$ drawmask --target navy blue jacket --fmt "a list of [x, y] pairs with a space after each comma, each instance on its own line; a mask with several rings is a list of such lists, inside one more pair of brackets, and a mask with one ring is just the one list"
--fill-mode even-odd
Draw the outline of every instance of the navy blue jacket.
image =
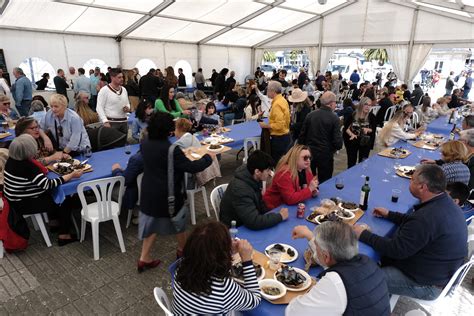
[[392, 238], [382, 237], [367, 231], [363, 231], [360, 237], [361, 241], [371, 246], [384, 257], [382, 261], [384, 265], [394, 266], [421, 285], [445, 286], [456, 270], [462, 265], [467, 254], [467, 228], [462, 211], [445, 192], [428, 201], [415, 205], [411, 214], [403, 214], [396, 212], [389, 212], [388, 219], [400, 226]]
[[131, 156], [128, 162], [126, 170], [116, 169], [112, 172], [113, 176], [124, 176], [126, 189], [123, 198], [123, 204], [126, 209], [133, 209], [137, 203], [138, 199], [138, 195], [137, 178], [139, 174], [143, 173], [144, 167], [143, 159], [142, 155], [140, 151]]

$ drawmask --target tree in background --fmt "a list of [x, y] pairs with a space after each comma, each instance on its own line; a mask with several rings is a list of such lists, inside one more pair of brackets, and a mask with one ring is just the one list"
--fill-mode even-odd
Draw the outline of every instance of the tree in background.
[[266, 62], [272, 62], [272, 63], [276, 61], [276, 56], [275, 52], [271, 51], [264, 51], [263, 56], [263, 60]]
[[363, 54], [364, 54], [365, 59], [368, 61], [377, 60], [379, 65], [379, 66], [383, 66], [389, 60], [387, 50], [385, 49], [366, 49]]

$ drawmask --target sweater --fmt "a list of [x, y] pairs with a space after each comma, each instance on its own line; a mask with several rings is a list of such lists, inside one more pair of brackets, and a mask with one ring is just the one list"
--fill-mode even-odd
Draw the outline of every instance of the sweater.
[[418, 204], [413, 207], [413, 213], [405, 214], [390, 211], [387, 219], [398, 225], [398, 229], [392, 237], [383, 237], [372, 233], [367, 230], [363, 231], [359, 239], [373, 248], [384, 257], [382, 261], [385, 265], [390, 265], [394, 266], [420, 285], [437, 286], [444, 287], [457, 269], [462, 265], [467, 254], [467, 230], [464, 216], [461, 210], [445, 192], [423, 203]]
[[172, 311], [174, 315], [226, 315], [233, 311], [241, 311], [253, 309], [259, 305], [261, 297], [254, 267], [251, 260], [242, 263], [243, 269], [244, 285], [241, 286], [231, 278], [219, 279], [212, 276], [211, 285], [212, 290], [210, 294], [197, 294], [185, 291], [178, 282], [175, 282], [173, 293]]
[[171, 114], [174, 118], [184, 117], [185, 115], [182, 113], [183, 111], [179, 103], [176, 99], [171, 100], [170, 102], [174, 102], [175, 106], [175, 110], [168, 111], [165, 106], [162, 100], [161, 99], [157, 99], [155, 102], [155, 111], [158, 111], [167, 113]]
[[267, 213], [268, 210], [263, 201], [261, 191], [262, 188], [261, 183], [255, 180], [248, 170], [246, 165], [241, 165], [236, 171], [234, 177], [229, 184], [220, 203], [220, 213], [219, 215], [220, 221], [230, 227], [232, 219], [236, 221], [237, 226], [243, 225], [248, 228], [254, 230], [258, 230], [268, 228], [274, 226], [283, 220], [279, 213]]
[[470, 175], [471, 175], [469, 167], [464, 164], [460, 161], [453, 161], [455, 162], [444, 163], [440, 166], [444, 173], [445, 174], [447, 183], [461, 182], [467, 185], [469, 184], [470, 179]]
[[[308, 185], [302, 189], [298, 176], [294, 181], [291, 178], [291, 172], [286, 168], [275, 173], [271, 186], [264, 193], [263, 199], [268, 209], [273, 209], [283, 204], [292, 205], [302, 202], [312, 197], [312, 193]], [[313, 178], [311, 170], [306, 170], [305, 174], [306, 178], [306, 184], [309, 184]]]
[[284, 98], [280, 93], [273, 98], [270, 112], [269, 117], [269, 124], [271, 129], [270, 134], [273, 136], [280, 136], [289, 134], [290, 120], [290, 115], [288, 102]]
[[97, 98], [97, 104], [96, 109], [100, 119], [103, 124], [109, 121], [109, 118], [114, 119], [123, 119], [125, 122], [127, 119], [126, 113], [123, 111], [123, 107], [130, 109], [128, 94], [125, 88], [121, 87], [119, 93], [114, 92], [110, 86], [111, 85], [107, 85], [100, 89]]

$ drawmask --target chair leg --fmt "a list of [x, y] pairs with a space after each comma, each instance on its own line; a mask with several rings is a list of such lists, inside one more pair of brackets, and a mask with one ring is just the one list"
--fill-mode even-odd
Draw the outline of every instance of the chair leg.
[[132, 217], [133, 209], [129, 209], [128, 212], [126, 226], [127, 229], [130, 225]]
[[118, 216], [116, 218], [114, 215], [113, 220], [112, 218], [115, 228], [116, 232], [120, 247], [122, 253], [126, 252], [123, 238], [121, 230], [120, 222]]
[[400, 296], [398, 295], [392, 294], [391, 298], [390, 299], [390, 305], [391, 311], [392, 313], [394, 309]]
[[86, 222], [85, 220], [81, 218], [81, 229], [80, 242], [82, 243], [84, 241], [86, 229]]
[[49, 218], [47, 213], [42, 213], [43, 219], [44, 217], [44, 222], [47, 223], [49, 223]]
[[0, 240], [0, 258], [3, 258], [4, 256], [4, 254], [3, 241]]
[[39, 229], [38, 223], [34, 215], [30, 215], [32, 216], [28, 216], [31, 218], [34, 228], [35, 231], [38, 231]]
[[40, 229], [44, 239], [47, 246], [47, 247], [51, 247], [52, 245], [47, 231], [43, 221], [42, 214], [34, 214], [34, 217]]
[[76, 233], [76, 236], [80, 237], [80, 232], [78, 227], [77, 222], [73, 214], [71, 214], [72, 223], [73, 223]]
[[201, 190], [203, 197], [205, 207], [207, 216], [209, 218], [211, 216], [210, 213], [208, 201], [207, 196], [207, 192], [205, 186], [203, 186], [202, 185]]
[[94, 260], [99, 260], [99, 222], [97, 221], [93, 221], [91, 222], [92, 230], [93, 246]]
[[194, 191], [190, 190], [188, 190], [187, 192], [189, 203], [190, 201], [190, 209], [191, 219], [192, 225], [196, 225], [196, 220], [194, 195]]

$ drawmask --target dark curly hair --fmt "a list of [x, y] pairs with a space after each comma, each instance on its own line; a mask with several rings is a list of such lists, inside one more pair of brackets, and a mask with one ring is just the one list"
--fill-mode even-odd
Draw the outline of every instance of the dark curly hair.
[[176, 280], [184, 291], [198, 295], [211, 294], [212, 277], [223, 279], [230, 277], [230, 272], [232, 261], [231, 250], [232, 252], [232, 244], [230, 235], [227, 227], [223, 224], [219, 222], [209, 222], [196, 227], [187, 240], [186, 244], [183, 251], [183, 257], [177, 269], [176, 276]]
[[146, 115], [146, 110], [151, 107], [154, 107], [154, 105], [152, 101], [147, 99], [143, 99], [138, 105], [135, 111], [136, 119], [137, 117], [140, 121], [145, 122], [147, 114]]
[[154, 112], [150, 118], [147, 129], [149, 139], [159, 140], [163, 140], [168, 138], [169, 134], [174, 130], [175, 126], [172, 115], [168, 113], [164, 112]]

